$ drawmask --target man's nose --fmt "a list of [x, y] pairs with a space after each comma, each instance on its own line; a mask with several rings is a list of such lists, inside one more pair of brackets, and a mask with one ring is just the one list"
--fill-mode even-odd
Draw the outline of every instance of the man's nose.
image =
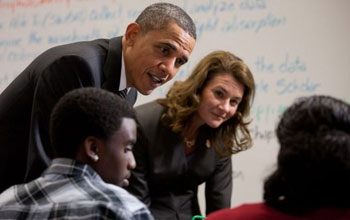
[[130, 170], [135, 169], [136, 165], [136, 162], [133, 154], [131, 154], [129, 158], [128, 165], [128, 169]]
[[173, 78], [176, 74], [178, 70], [178, 68], [176, 66], [176, 58], [171, 58], [166, 60], [165, 60], [160, 64], [160, 68], [162, 72], [166, 73], [168, 76], [167, 80], [169, 80]]

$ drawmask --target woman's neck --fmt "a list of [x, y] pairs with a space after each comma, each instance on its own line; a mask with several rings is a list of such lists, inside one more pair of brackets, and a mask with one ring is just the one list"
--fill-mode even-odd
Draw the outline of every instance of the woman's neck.
[[203, 125], [204, 124], [199, 118], [197, 114], [195, 114], [188, 122], [185, 127], [183, 134], [183, 136], [191, 139], [195, 139], [198, 133], [199, 127]]

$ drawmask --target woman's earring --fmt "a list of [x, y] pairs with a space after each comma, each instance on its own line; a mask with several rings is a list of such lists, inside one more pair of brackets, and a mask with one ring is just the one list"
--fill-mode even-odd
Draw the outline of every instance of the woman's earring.
[[97, 162], [99, 160], [99, 156], [96, 154], [95, 154], [92, 156], [92, 160], [95, 162]]

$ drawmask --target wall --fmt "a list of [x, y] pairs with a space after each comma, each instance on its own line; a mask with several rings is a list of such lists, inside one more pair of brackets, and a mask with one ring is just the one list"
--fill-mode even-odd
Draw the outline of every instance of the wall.
[[[244, 202], [262, 201], [262, 183], [267, 174], [273, 170], [278, 146], [274, 134], [274, 129], [280, 113], [297, 97], [314, 94], [329, 94], [349, 102], [350, 98], [349, 84], [350, 80], [350, 1], [346, 0], [278, 0], [180, 0], [169, 1], [182, 7], [193, 17], [198, 29], [198, 40], [189, 62], [177, 75], [175, 81], [184, 79], [199, 60], [208, 53], [217, 49], [228, 50], [240, 56], [250, 67], [255, 77], [257, 92], [251, 115], [254, 121], [250, 126], [254, 140], [253, 148], [233, 156], [234, 166], [234, 186], [232, 207]], [[128, 23], [133, 21], [144, 7], [156, 1], [147, 1], [127, 0], [123, 1], [111, 0], [100, 1], [96, 0], [0, 0], [0, 92], [39, 54], [50, 47], [75, 41], [105, 38], [122, 35]], [[139, 96], [137, 105], [165, 95], [172, 82], [157, 90], [151, 96]], [[200, 195], [201, 203], [203, 207], [203, 186], [201, 186]]]

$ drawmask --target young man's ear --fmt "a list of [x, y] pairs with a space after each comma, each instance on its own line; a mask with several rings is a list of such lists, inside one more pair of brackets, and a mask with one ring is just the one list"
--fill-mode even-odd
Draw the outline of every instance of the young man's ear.
[[124, 35], [127, 47], [128, 46], [133, 46], [135, 42], [137, 36], [141, 33], [141, 29], [139, 24], [135, 23], [130, 23], [127, 27], [125, 35]]
[[99, 154], [100, 142], [96, 137], [92, 136], [89, 136], [84, 140], [82, 148], [82, 153], [89, 162], [97, 163], [99, 160], [100, 159]]

